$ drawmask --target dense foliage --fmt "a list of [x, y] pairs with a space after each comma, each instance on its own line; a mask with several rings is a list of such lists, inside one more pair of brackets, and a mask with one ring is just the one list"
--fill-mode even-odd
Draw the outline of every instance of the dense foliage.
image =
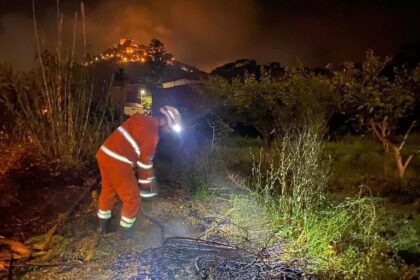
[[263, 141], [263, 147], [267, 160], [270, 154], [272, 142], [278, 134], [289, 127], [296, 127], [322, 120], [330, 115], [332, 106], [335, 102], [331, 87], [326, 77], [313, 74], [301, 68], [286, 70], [281, 76], [275, 76], [268, 72], [264, 72], [259, 79], [253, 75], [247, 74], [243, 77], [239, 77], [229, 80], [218, 76], [212, 77], [204, 83], [204, 93], [212, 103], [214, 111], [222, 119], [250, 124], [258, 131]]
[[[333, 115], [342, 115], [344, 120], [343, 125], [358, 127], [358, 131], [363, 134], [372, 131], [388, 152], [394, 156], [400, 177], [404, 177], [405, 171], [414, 155], [410, 155], [405, 161], [402, 150], [411, 130], [415, 128], [416, 121], [413, 117], [413, 111], [419, 98], [419, 85], [418, 76], [420, 67], [409, 72], [404, 69], [396, 69], [392, 77], [383, 75], [383, 71], [389, 61], [376, 56], [372, 51], [368, 51], [364, 61], [360, 64], [347, 62], [340, 66], [329, 66], [323, 71], [311, 71], [302, 67], [285, 69], [281, 72], [271, 73], [266, 67], [257, 74], [247, 73], [234, 77], [212, 75], [204, 84], [202, 91], [211, 105], [211, 112], [218, 117], [233, 122], [242, 122], [253, 126], [260, 134], [267, 160], [270, 158], [271, 144], [276, 137], [287, 127], [299, 127], [313, 123], [328, 123]], [[401, 132], [404, 127], [407, 131], [403, 141], [396, 143], [392, 140], [395, 135]]]

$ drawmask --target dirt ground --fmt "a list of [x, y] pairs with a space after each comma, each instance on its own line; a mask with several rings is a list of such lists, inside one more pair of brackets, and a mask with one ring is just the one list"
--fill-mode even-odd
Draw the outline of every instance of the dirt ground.
[[[0, 163], [0, 237], [17, 241], [33, 249], [29, 257], [8, 261], [9, 269], [0, 270], [0, 279], [182, 279], [302, 279], [303, 272], [298, 268], [276, 262], [271, 263], [281, 251], [281, 245], [275, 246], [264, 254], [260, 251], [250, 252], [253, 248], [243, 243], [240, 248], [230, 243], [231, 237], [229, 232], [223, 230], [227, 221], [222, 218], [227, 210], [226, 199], [222, 198], [207, 204], [196, 200], [175, 186], [160, 185], [159, 197], [142, 200], [142, 211], [138, 216], [134, 228], [134, 237], [129, 240], [123, 240], [121, 231], [105, 236], [96, 234], [95, 229], [97, 223], [96, 210], [96, 202], [100, 181], [100, 177], [94, 167], [79, 173], [63, 170], [58, 162], [49, 162], [39, 159], [29, 146], [15, 145], [0, 146], [4, 155]], [[120, 202], [112, 214], [112, 224], [118, 229]], [[40, 244], [44, 244], [50, 230], [58, 226], [46, 248], [39, 249]], [[0, 243], [0, 258], [8, 257], [7, 244]]]
[[0, 190], [2, 194], [0, 198], [0, 218], [1, 222], [0, 235], [19, 240], [26, 240], [32, 236], [44, 233], [55, 223], [59, 213], [64, 212], [85, 189], [84, 185], [83, 178], [77, 174], [73, 174], [59, 170], [59, 164], [55, 162], [40, 161], [32, 151], [29, 145], [9, 145], [5, 146], [1, 146], [2, 156], [0, 163]]
[[[97, 237], [94, 232], [96, 218], [94, 209], [90, 209], [84, 213], [78, 212], [73, 219], [66, 224], [62, 230], [71, 241], [65, 252], [63, 252], [59, 258], [62, 264], [56, 266], [46, 267], [37, 267], [35, 271], [30, 271], [22, 275], [22, 279], [130, 279], [137, 274], [134, 266], [132, 270], [128, 269], [122, 274], [113, 270], [112, 266], [122, 254], [136, 253], [149, 248], [160, 246], [162, 241], [161, 232], [160, 228], [142, 215], [139, 216], [134, 228], [135, 232], [133, 239], [129, 240], [122, 240], [120, 231], [112, 235]], [[181, 205], [178, 199], [173, 200], [175, 193], [166, 193], [152, 200], [143, 202], [143, 210], [156, 219], [165, 226], [165, 237], [176, 236], [192, 237], [199, 232], [199, 227], [193, 226], [194, 222], [189, 217], [190, 208], [187, 206], [178, 206], [188, 204], [187, 200], [183, 200]], [[118, 209], [113, 213], [115, 217], [113, 220], [115, 227], [118, 221]], [[86, 256], [91, 252], [93, 255], [91, 261], [86, 261]]]
[[[0, 201], [0, 236], [22, 242], [26, 242], [32, 237], [46, 234], [51, 227], [57, 222], [61, 214], [67, 211], [86, 191], [88, 181], [92, 181], [97, 175], [95, 171], [82, 174], [73, 174], [60, 170], [57, 163], [38, 162], [28, 146], [14, 145], [2, 146], [3, 157], [0, 163], [0, 190], [2, 194]], [[161, 229], [149, 219], [140, 214], [135, 225], [135, 234], [132, 240], [126, 241], [121, 239], [121, 233], [117, 231], [114, 235], [106, 236], [96, 236], [95, 229], [97, 220], [95, 198], [97, 194], [96, 187], [92, 187], [65, 222], [60, 224], [56, 233], [60, 238], [60, 247], [51, 260], [45, 261], [33, 266], [26, 266], [21, 262], [17, 262], [12, 266], [13, 270], [0, 272], [0, 279], [10, 277], [14, 279], [117, 279], [130, 279], [129, 271], [124, 275], [117, 275], [109, 268], [122, 253], [138, 252], [148, 248], [159, 246], [162, 242]], [[191, 237], [203, 230], [205, 226], [197, 220], [197, 212], [194, 208], [192, 199], [181, 192], [163, 186], [159, 197], [142, 201], [142, 209], [165, 227], [164, 237], [178, 236]], [[120, 205], [113, 211], [113, 222], [117, 228]]]

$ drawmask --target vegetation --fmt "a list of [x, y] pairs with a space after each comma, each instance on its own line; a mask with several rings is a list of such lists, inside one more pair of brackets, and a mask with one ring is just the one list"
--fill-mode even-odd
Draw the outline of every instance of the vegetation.
[[[317, 276], [333, 279], [390, 279], [415, 277], [418, 270], [407, 262], [404, 253], [419, 254], [420, 221], [418, 217], [419, 161], [415, 156], [420, 149], [415, 139], [416, 120], [412, 113], [419, 100], [419, 68], [410, 72], [400, 69], [391, 77], [383, 75], [383, 70], [388, 61], [368, 52], [366, 58], [361, 64], [347, 63], [338, 68], [330, 67], [321, 73], [300, 67], [280, 70], [277, 64], [275, 73], [263, 68], [258, 75], [249, 72], [237, 77], [210, 76], [201, 89], [208, 109], [199, 120], [203, 135], [194, 134], [195, 125], [187, 120], [184, 141], [163, 139], [157, 159], [157, 179], [165, 184], [177, 184], [192, 192], [199, 201], [208, 202], [217, 197], [220, 190], [229, 190], [222, 200], [229, 203], [225, 215], [237, 225], [250, 229], [251, 237], [237, 233], [227, 237], [254, 242], [259, 250], [274, 244], [281, 244], [279, 261], [299, 264]], [[96, 100], [93, 91], [93, 69], [74, 58], [75, 40], [69, 52], [64, 51], [60, 40], [55, 52], [43, 51], [38, 39], [38, 68], [30, 73], [15, 73], [10, 66], [0, 66], [0, 114], [2, 129], [15, 136], [17, 141], [34, 143], [44, 156], [74, 170], [83, 168], [94, 159], [94, 154], [104, 139], [117, 125], [115, 111], [105, 98]], [[148, 48], [150, 78], [156, 86], [167, 61], [171, 59], [163, 44], [153, 39]], [[325, 131], [331, 116], [342, 112], [346, 119], [345, 125], [353, 124], [359, 129], [351, 135], [340, 138], [335, 142], [329, 141]], [[259, 139], [238, 137], [231, 125], [238, 123], [252, 126], [258, 133]], [[389, 195], [404, 194], [410, 198], [404, 207], [392, 200]], [[388, 154], [383, 155], [382, 148], [365, 134], [372, 132]], [[146, 99], [144, 105], [150, 106], [150, 99]], [[75, 31], [79, 20], [75, 17]], [[394, 173], [396, 163], [398, 174]], [[59, 38], [61, 28], [59, 19]]]
[[[400, 231], [395, 228], [398, 219], [383, 208], [381, 201], [370, 197], [357, 196], [344, 199], [336, 198], [326, 192], [329, 170], [328, 165], [323, 164], [323, 143], [309, 131], [298, 136], [298, 141], [289, 142], [288, 136], [283, 140], [278, 153], [282, 154], [286, 152], [287, 156], [280, 156], [267, 177], [260, 173], [253, 173], [258, 179], [250, 182], [249, 187], [252, 191], [249, 198], [237, 198], [233, 200], [232, 217], [236, 223], [255, 229], [257, 220], [262, 221], [258, 228], [267, 234], [259, 236], [261, 244], [274, 243], [280, 240], [288, 240], [285, 259], [289, 261], [303, 260], [313, 273], [323, 274], [329, 278], [360, 279], [392, 279], [399, 276], [401, 269], [409, 270], [397, 255], [400, 245], [411, 242], [412, 249], [417, 250], [418, 242], [412, 242], [418, 234], [414, 228], [415, 224], [414, 220], [406, 220], [410, 229]], [[382, 235], [392, 227], [396, 231], [392, 237]], [[294, 192], [284, 192], [285, 188]], [[283, 190], [273, 193], [273, 189]], [[287, 182], [278, 179], [287, 178]]]
[[[221, 118], [231, 122], [242, 122], [253, 126], [258, 132], [262, 140], [266, 163], [270, 158], [272, 144], [276, 137], [287, 127], [299, 127], [315, 122], [324, 121], [328, 122], [333, 115], [338, 113], [344, 114], [347, 124], [358, 126], [358, 133], [372, 132], [383, 146], [385, 151], [393, 156], [399, 177], [404, 178], [407, 168], [417, 152], [405, 155], [403, 150], [410, 134], [416, 125], [416, 120], [411, 116], [418, 98], [419, 88], [418, 74], [420, 67], [409, 72], [404, 69], [395, 69], [395, 73], [392, 77], [384, 75], [383, 71], [389, 61], [388, 57], [383, 59], [374, 55], [373, 51], [367, 51], [365, 60], [359, 65], [352, 63], [345, 63], [339, 67], [328, 66], [325, 72], [310, 71], [301, 67], [288, 69], [273, 74], [261, 65], [262, 70], [256, 74], [245, 73], [244, 75], [233, 78], [224, 78], [220, 76], [215, 76], [204, 82], [203, 93], [212, 104], [212, 110]], [[400, 137], [396, 135], [405, 129], [405, 133]]]
[[384, 150], [389, 153], [394, 157], [399, 176], [403, 178], [408, 167], [414, 155], [410, 154], [405, 160], [402, 155], [402, 151], [409, 135], [416, 123], [415, 119], [410, 121], [403, 138], [399, 144], [392, 138], [402, 119], [408, 119], [415, 105], [415, 96], [418, 81], [416, 79], [419, 68], [409, 73], [403, 69], [397, 69], [394, 77], [390, 78], [381, 73], [389, 61], [387, 58], [383, 59], [374, 55], [372, 51], [368, 51], [365, 59], [360, 67], [356, 66], [352, 63], [345, 63], [343, 69], [334, 72], [334, 76], [332, 80], [336, 92], [341, 94], [343, 98], [342, 106], [342, 110], [350, 116], [350, 119], [356, 120], [361, 128], [367, 128], [371, 130], [384, 147]]
[[[418, 239], [420, 227], [417, 211], [410, 203], [405, 206], [392, 203], [387, 199], [374, 197], [370, 190], [371, 185], [362, 185], [343, 176], [361, 176], [357, 179], [363, 181], [363, 176], [374, 172], [375, 176], [381, 176], [379, 172], [384, 170], [364, 170], [364, 162], [356, 163], [359, 154], [375, 146], [372, 140], [359, 143], [354, 139], [347, 139], [347, 148], [341, 143], [329, 143], [322, 140], [322, 131], [317, 128], [309, 128], [298, 131], [289, 131], [275, 143], [270, 170], [260, 169], [259, 143], [232, 138], [228, 139], [229, 145], [224, 144], [218, 145], [211, 151], [208, 144], [205, 158], [202, 153], [195, 156], [190, 168], [177, 170], [178, 174], [188, 174], [192, 176], [179, 181], [182, 185], [201, 188], [191, 189], [197, 198], [209, 204], [215, 203], [219, 206], [220, 202], [217, 198], [226, 187], [237, 189], [229, 199], [228, 208], [223, 211], [228, 219], [232, 221], [232, 226], [224, 230], [226, 237], [241, 244], [252, 241], [259, 251], [272, 245], [280, 244], [279, 261], [304, 266], [311, 273], [326, 279], [409, 279], [418, 273], [415, 267], [406, 264], [403, 258], [407, 252], [414, 255], [419, 254], [420, 246]], [[339, 178], [348, 189], [344, 193], [330, 192]], [[379, 148], [368, 159], [382, 160], [383, 156]], [[349, 159], [342, 158], [344, 152]], [[184, 161], [186, 166], [190, 166], [188, 161]], [[393, 161], [387, 161], [391, 167]], [[228, 175], [224, 170], [228, 167]], [[335, 166], [338, 160], [340, 166]], [[244, 174], [238, 176], [232, 174]]]
[[[38, 52], [37, 56], [39, 64], [37, 69], [29, 73], [14, 73], [11, 67], [4, 66], [0, 67], [0, 99], [2, 106], [9, 115], [13, 134], [33, 142], [43, 155], [51, 160], [58, 161], [62, 165], [74, 168], [80, 168], [86, 163], [92, 161], [94, 154], [105, 137], [111, 132], [115, 125], [114, 120], [113, 110], [106, 100], [94, 100], [93, 91], [93, 69], [84, 66], [76, 61], [74, 57], [75, 49], [75, 40], [71, 45], [73, 46], [68, 56], [64, 56], [65, 50], [62, 49], [61, 37], [59, 24], [59, 41], [56, 52], [41, 51], [41, 45], [37, 40]], [[78, 22], [76, 13], [75, 22], [75, 30]], [[35, 27], [35, 33], [37, 36], [36, 22], [34, 17]], [[84, 11], [82, 6], [82, 16]]]
[[[405, 175], [405, 182], [402, 186], [399, 176], [395, 171], [395, 161], [392, 155], [383, 152], [383, 148], [377, 143], [375, 139], [368, 135], [364, 137], [356, 136], [348, 136], [343, 138], [339, 141], [329, 142], [325, 143], [325, 153], [330, 156], [333, 163], [332, 169], [333, 173], [330, 184], [330, 190], [345, 196], [353, 195], [357, 194], [358, 185], [367, 185], [370, 189], [373, 195], [382, 197], [391, 196], [399, 197], [402, 201], [419, 196], [419, 174], [417, 170], [420, 168], [420, 161], [418, 157], [414, 157], [408, 170]], [[420, 148], [419, 143], [419, 137], [418, 133], [413, 133], [408, 139], [404, 155], [414, 153]]]
[[167, 63], [171, 62], [173, 55], [167, 52], [166, 48], [162, 42], [156, 39], [152, 39], [147, 47], [147, 57], [148, 57], [147, 61], [149, 70], [149, 74], [147, 78], [154, 88], [160, 83], [164, 69]]
[[[377, 57], [370, 51], [361, 65], [347, 63], [337, 68], [329, 67], [325, 73], [315, 73], [301, 69], [286, 69], [278, 76], [246, 74], [235, 78], [212, 77], [205, 82], [202, 91], [212, 102], [211, 110], [228, 122], [241, 122], [252, 125], [259, 133], [262, 141], [252, 143], [230, 139], [217, 146], [213, 153], [230, 154], [223, 163], [230, 171], [241, 175], [232, 177], [236, 186], [249, 191], [247, 195], [239, 194], [230, 199], [231, 208], [226, 214], [235, 224], [248, 229], [246, 236], [234, 226], [229, 229], [229, 236], [240, 243], [251, 240], [262, 250], [270, 244], [282, 244], [281, 260], [306, 266], [309, 270], [322, 278], [357, 279], [410, 279], [420, 272], [413, 266], [406, 263], [406, 252], [419, 256], [419, 224], [415, 199], [418, 195], [418, 161], [414, 156], [418, 151], [419, 147], [412, 132], [415, 128], [415, 120], [411, 114], [416, 101], [418, 89], [417, 70], [409, 72], [397, 68], [393, 77], [385, 76], [382, 71], [388, 60]], [[341, 137], [335, 142], [326, 142], [323, 128], [314, 124], [329, 121], [330, 116], [337, 113], [344, 114], [346, 127], [354, 126], [358, 128], [353, 136]], [[210, 180], [200, 183], [212, 193], [221, 185], [219, 181]], [[384, 155], [380, 146], [364, 134], [372, 132], [388, 153]], [[400, 211], [395, 211], [395, 201], [408, 204]], [[261, 145], [265, 155], [263, 163], [257, 159]], [[217, 131], [217, 122], [211, 122], [212, 131]], [[408, 194], [408, 198], [399, 196], [399, 192]], [[406, 179], [402, 189], [401, 180], [402, 176]], [[407, 168], [410, 163], [414, 172]], [[249, 168], [247, 173], [241, 168]], [[397, 166], [398, 173], [393, 172]]]
[[331, 106], [334, 102], [334, 96], [326, 78], [309, 72], [304, 69], [299, 68], [295, 69], [288, 69], [280, 75], [273, 75], [269, 72], [263, 72], [258, 79], [255, 75], [247, 74], [243, 77], [237, 77], [231, 80], [216, 76], [204, 82], [204, 95], [213, 102], [212, 110], [216, 109], [217, 114], [229, 122], [240, 122], [252, 125], [261, 136], [265, 158], [265, 162], [269, 162], [273, 140], [280, 131], [291, 126], [297, 127], [314, 121], [315, 115], [322, 120], [329, 115]]

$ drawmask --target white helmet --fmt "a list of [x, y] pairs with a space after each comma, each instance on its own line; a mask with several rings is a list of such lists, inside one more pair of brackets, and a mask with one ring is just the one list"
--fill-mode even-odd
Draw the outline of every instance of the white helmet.
[[180, 133], [182, 129], [182, 125], [181, 116], [179, 112], [176, 108], [169, 106], [164, 106], [160, 108], [160, 112], [166, 116], [167, 122], [170, 127], [176, 132]]

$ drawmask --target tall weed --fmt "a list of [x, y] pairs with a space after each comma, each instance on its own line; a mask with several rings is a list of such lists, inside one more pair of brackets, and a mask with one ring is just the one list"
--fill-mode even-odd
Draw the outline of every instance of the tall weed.
[[[13, 118], [15, 128], [20, 132], [22, 137], [28, 137], [47, 158], [57, 160], [68, 167], [79, 167], [84, 163], [94, 158], [94, 153], [98, 148], [106, 135], [113, 129], [115, 117], [113, 109], [105, 103], [105, 99], [94, 101], [93, 96], [93, 84], [94, 69], [84, 66], [83, 61], [79, 62], [75, 61], [75, 54], [76, 32], [78, 20], [77, 13], [75, 17], [73, 42], [67, 47], [61, 42], [62, 16], [58, 20], [58, 32], [57, 47], [55, 52], [42, 51], [42, 47], [38, 36], [37, 23], [34, 10], [34, 27], [39, 65], [37, 69], [29, 73], [14, 73], [11, 67], [0, 66], [1, 101]], [[84, 9], [82, 4], [81, 9], [83, 29], [85, 31], [84, 18]], [[85, 35], [83, 41], [86, 46]]]
[[329, 168], [322, 159], [323, 149], [321, 127], [311, 127], [299, 132], [291, 130], [287, 132], [278, 143], [276, 156], [268, 170], [263, 170], [260, 163], [254, 166], [252, 173], [253, 177], [250, 187], [260, 194], [266, 205], [270, 205], [274, 203], [273, 207], [279, 207], [285, 213], [291, 216], [314, 211], [324, 202], [324, 190], [327, 186], [329, 175]]
[[[323, 148], [321, 130], [312, 127], [298, 132], [288, 133], [278, 141], [278, 153], [269, 169], [264, 171], [257, 164], [253, 170], [253, 178], [248, 186], [251, 191], [248, 197], [235, 197], [231, 198], [232, 208], [228, 213], [231, 219], [236, 223], [250, 229], [257, 244], [262, 247], [279, 242], [283, 244], [280, 259], [306, 266], [308, 270], [322, 278], [329, 279], [395, 279], [404, 266], [396, 254], [397, 247], [380, 234], [379, 216], [384, 215], [377, 212], [377, 204], [372, 197], [362, 197], [366, 190], [360, 190], [360, 195], [352, 198], [338, 199], [328, 196], [325, 190], [330, 178], [330, 162], [325, 160], [325, 152]], [[404, 241], [412, 240], [413, 235], [411, 227], [405, 235]], [[395, 240], [401, 247], [407, 244], [396, 238]]]

